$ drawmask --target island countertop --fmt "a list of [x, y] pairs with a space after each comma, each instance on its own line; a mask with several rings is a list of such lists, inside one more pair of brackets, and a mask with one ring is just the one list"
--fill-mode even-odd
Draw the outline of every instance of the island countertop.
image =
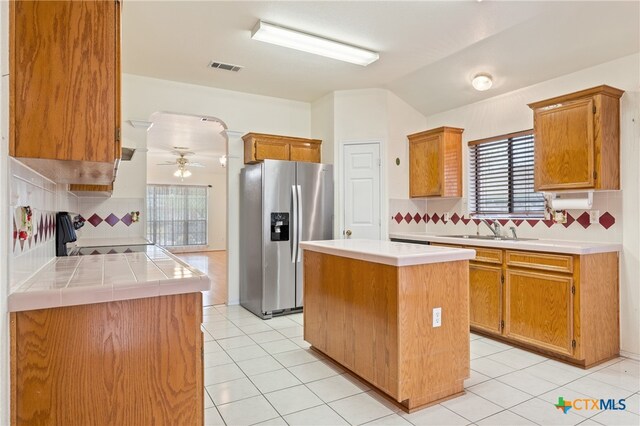
[[448, 248], [380, 240], [354, 239], [341, 239], [337, 240], [329, 240], [300, 242], [300, 247], [306, 250], [371, 262], [395, 266], [406, 266], [465, 260], [471, 260], [475, 258], [475, 251], [471, 249]]
[[205, 291], [210, 290], [210, 280], [207, 275], [189, 265], [158, 246], [149, 245], [145, 251], [132, 253], [61, 257], [53, 259], [29, 278], [10, 291], [8, 305], [10, 312], [78, 305]]
[[389, 234], [389, 238], [408, 241], [427, 242], [460, 245], [468, 245], [482, 247], [491, 247], [514, 250], [521, 250], [581, 255], [614, 252], [620, 252], [622, 249], [622, 245], [618, 243], [576, 241], [562, 240], [551, 240], [543, 239], [529, 240], [525, 239], [519, 240], [503, 240], [481, 239], [465, 238], [443, 235], [436, 235], [420, 232], [397, 232]]

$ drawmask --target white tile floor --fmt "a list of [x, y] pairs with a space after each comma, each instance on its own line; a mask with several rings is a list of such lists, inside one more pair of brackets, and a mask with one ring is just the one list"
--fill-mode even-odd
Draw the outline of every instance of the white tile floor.
[[[264, 321], [238, 306], [204, 307], [205, 349], [205, 424], [210, 425], [353, 425], [532, 425], [640, 425], [640, 362], [625, 358], [619, 358], [586, 371], [476, 335], [471, 335], [471, 377], [465, 383], [467, 393], [462, 396], [411, 414], [406, 414], [342, 368], [312, 350], [303, 339], [302, 313]], [[566, 415], [553, 406], [561, 395], [568, 401], [577, 398], [626, 398], [626, 411], [569, 411]]]

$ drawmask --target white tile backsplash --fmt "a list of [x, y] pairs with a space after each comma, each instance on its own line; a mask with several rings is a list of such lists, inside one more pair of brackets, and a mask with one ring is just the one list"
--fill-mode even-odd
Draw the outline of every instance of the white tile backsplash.
[[[93, 238], [143, 237], [146, 232], [146, 207], [144, 198], [103, 198], [83, 197], [79, 199], [79, 207], [80, 213], [86, 221], [85, 226], [78, 231], [78, 239]], [[140, 220], [127, 226], [121, 219], [126, 215], [134, 211], [140, 211]], [[119, 220], [112, 226], [104, 220], [111, 214], [114, 214]], [[89, 220], [94, 214], [95, 214], [103, 220], [96, 226], [92, 225]]]

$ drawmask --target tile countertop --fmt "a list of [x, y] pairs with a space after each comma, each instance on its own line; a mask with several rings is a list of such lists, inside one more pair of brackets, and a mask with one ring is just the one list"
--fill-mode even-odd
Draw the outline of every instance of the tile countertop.
[[395, 266], [406, 266], [464, 260], [470, 260], [475, 258], [475, 251], [470, 249], [461, 249], [412, 244], [379, 240], [353, 239], [340, 239], [338, 240], [329, 240], [300, 242], [300, 247], [306, 250], [371, 262]]
[[622, 245], [618, 243], [608, 243], [554, 240], [493, 240], [469, 239], [424, 233], [412, 232], [406, 232], [404, 233], [390, 233], [388, 238], [397, 239], [440, 243], [447, 244], [468, 245], [482, 247], [492, 247], [504, 249], [522, 250], [582, 255], [611, 252], [620, 252], [622, 249]]
[[[135, 245], [139, 245], [150, 244], [150, 241], [143, 237], [130, 237], [108, 238], [86, 238], [78, 237], [78, 239], [74, 246], [79, 247], [90, 247], [113, 246]], [[68, 246], [71, 247], [71, 244]]]
[[10, 312], [107, 302], [210, 290], [210, 280], [208, 276], [180, 260], [160, 247], [150, 245], [145, 252], [82, 256], [61, 257], [53, 259], [29, 278], [10, 292], [8, 302]]

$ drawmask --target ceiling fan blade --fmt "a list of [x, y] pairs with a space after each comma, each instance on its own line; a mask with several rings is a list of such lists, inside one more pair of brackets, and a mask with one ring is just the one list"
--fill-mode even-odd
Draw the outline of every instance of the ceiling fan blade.
[[176, 166], [176, 163], [174, 162], [170, 163], [159, 163], [155, 165], [162, 166]]
[[190, 162], [186, 165], [188, 166], [195, 167], [205, 167], [205, 165], [200, 163], [194, 163]]

